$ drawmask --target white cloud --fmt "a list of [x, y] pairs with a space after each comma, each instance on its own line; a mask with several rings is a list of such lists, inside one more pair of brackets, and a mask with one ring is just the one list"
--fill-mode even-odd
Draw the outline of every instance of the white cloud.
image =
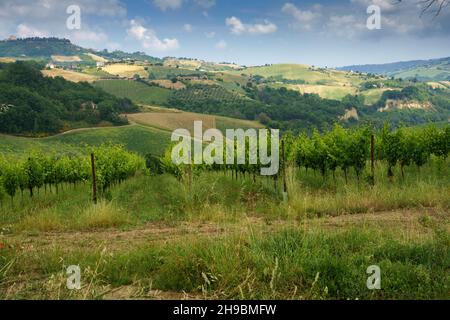
[[363, 7], [368, 7], [371, 5], [375, 5], [379, 6], [382, 11], [387, 12], [391, 12], [395, 11], [400, 10], [402, 9], [402, 5], [400, 2], [402, 1], [382, 0], [351, 0], [352, 3], [359, 5]]
[[361, 34], [361, 32], [368, 30], [365, 23], [365, 20], [361, 20], [356, 17], [352, 15], [344, 15], [340, 16], [336, 15], [331, 15], [325, 27], [328, 29], [328, 34], [334, 35], [341, 37], [351, 39]]
[[153, 0], [154, 5], [161, 9], [163, 11], [167, 11], [168, 9], [175, 10], [181, 8], [181, 7], [183, 4], [183, 0]]
[[[2, 0], [0, 3], [0, 17], [8, 18], [10, 19], [17, 18], [21, 19], [26, 18], [28, 23], [33, 20], [48, 18], [52, 20], [59, 19], [65, 20], [67, 17], [65, 14], [67, 7], [75, 4], [80, 6], [83, 15], [87, 15], [113, 17], [117, 16], [122, 17], [126, 15], [127, 11], [123, 4], [118, 0], [79, 0], [75, 1], [71, 0], [37, 0], [33, 1], [27, 0]], [[44, 21], [40, 20], [41, 24]]]
[[129, 35], [140, 42], [143, 48], [150, 50], [163, 51], [178, 50], [180, 47], [178, 40], [174, 38], [170, 39], [166, 38], [161, 40], [157, 36], [155, 31], [147, 28], [135, 20], [130, 20], [130, 27], [127, 31], [128, 35]]
[[207, 32], [206, 31], [205, 36], [210, 39], [215, 37], [216, 36], [216, 32]]
[[205, 9], [208, 9], [216, 5], [216, 0], [195, 0], [195, 3], [201, 7]]
[[104, 42], [108, 41], [108, 37], [105, 33], [101, 32], [97, 32], [86, 30], [76, 30], [78, 31], [74, 31], [70, 37], [73, 41], [77, 43], [84, 42], [104, 43]]
[[29, 26], [25, 24], [19, 24], [16, 31], [19, 38], [36, 37], [44, 37], [48, 36], [48, 33], [45, 31], [39, 30], [33, 27]]
[[245, 24], [238, 18], [234, 16], [226, 19], [226, 24], [230, 29], [232, 33], [236, 35], [247, 34], [257, 35], [258, 34], [266, 34], [273, 33], [277, 31], [277, 26], [269, 21], [265, 20], [263, 24]]
[[308, 10], [302, 10], [293, 4], [291, 3], [285, 3], [281, 10], [284, 13], [293, 17], [295, 21], [292, 25], [295, 28], [308, 30], [312, 29], [313, 24], [319, 19], [321, 15], [319, 12], [323, 7], [319, 5], [315, 5], [313, 8], [314, 11]]
[[227, 48], [228, 46], [227, 42], [223, 40], [220, 41], [215, 45], [216, 49], [223, 50]]
[[183, 26], [183, 30], [190, 33], [191, 32], [193, 31], [193, 26], [190, 24], [186, 24]]

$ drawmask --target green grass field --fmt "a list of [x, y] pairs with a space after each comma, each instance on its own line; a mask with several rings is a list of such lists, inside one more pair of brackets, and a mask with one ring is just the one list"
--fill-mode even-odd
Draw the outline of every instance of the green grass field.
[[28, 154], [34, 150], [45, 152], [64, 152], [68, 153], [73, 152], [77, 153], [82, 151], [86, 145], [97, 146], [105, 143], [122, 144], [130, 151], [136, 152], [142, 155], [149, 153], [156, 154], [162, 154], [170, 141], [170, 133], [165, 131], [138, 125], [106, 128], [94, 129], [86, 129], [52, 137], [39, 139], [34, 139], [0, 135], [0, 145], [2, 148], [2, 153], [7, 155]]
[[423, 67], [418, 67], [411, 69], [404, 70], [399, 72], [392, 73], [391, 75], [397, 78], [410, 79], [417, 78], [421, 80], [438, 81], [442, 81], [450, 79], [450, 66], [447, 64], [442, 64], [438, 65]]
[[149, 86], [138, 82], [125, 80], [102, 80], [94, 83], [94, 85], [101, 88], [107, 92], [112, 94], [118, 97], [124, 98], [128, 98], [136, 103], [154, 105], [165, 105], [167, 101], [170, 94], [170, 90], [162, 88], [155, 86]]

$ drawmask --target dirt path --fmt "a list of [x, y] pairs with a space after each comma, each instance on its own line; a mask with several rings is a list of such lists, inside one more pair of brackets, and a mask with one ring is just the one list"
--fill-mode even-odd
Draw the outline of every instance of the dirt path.
[[250, 217], [237, 223], [189, 222], [184, 222], [171, 226], [161, 223], [149, 223], [129, 230], [111, 229], [94, 231], [52, 232], [33, 234], [22, 233], [3, 236], [4, 240], [14, 246], [18, 246], [23, 250], [41, 250], [57, 248], [70, 250], [70, 248], [89, 250], [103, 248], [113, 251], [118, 251], [153, 243], [165, 244], [170, 242], [205, 237], [218, 237], [223, 235], [248, 233], [250, 229], [270, 233], [285, 227], [298, 227], [308, 231], [314, 228], [326, 229], [342, 229], [349, 226], [363, 227], [369, 225], [379, 227], [380, 230], [399, 232], [408, 237], [414, 238], [427, 235], [430, 231], [420, 223], [420, 217], [429, 216], [441, 225], [449, 225], [450, 214], [441, 210], [430, 208], [410, 209], [363, 214], [347, 215], [336, 217], [328, 217], [317, 219], [309, 219], [301, 221], [293, 220], [278, 220], [268, 222], [259, 217]]

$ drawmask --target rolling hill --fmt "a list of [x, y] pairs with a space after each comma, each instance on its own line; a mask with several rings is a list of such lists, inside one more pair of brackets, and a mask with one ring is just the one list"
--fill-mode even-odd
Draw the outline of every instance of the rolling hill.
[[339, 68], [339, 70], [378, 74], [397, 78], [410, 79], [416, 79], [420, 81], [443, 81], [450, 80], [450, 57], [446, 58], [427, 60], [420, 60], [382, 64], [356, 65]]
[[178, 110], [148, 107], [144, 107], [146, 112], [126, 115], [132, 124], [127, 126], [117, 127], [93, 128], [78, 129], [46, 138], [26, 138], [0, 134], [0, 145], [2, 149], [2, 155], [15, 155], [28, 154], [34, 151], [40, 151], [46, 153], [60, 152], [69, 153], [79, 153], [87, 146], [98, 146], [105, 143], [110, 143], [123, 145], [128, 150], [144, 156], [148, 154], [161, 155], [169, 145], [172, 131], [179, 128], [193, 128], [194, 121], [204, 121], [204, 129], [217, 128], [223, 132], [227, 129], [236, 128], [259, 128], [263, 127], [260, 123], [253, 121], [248, 121], [224, 117], [220, 117], [191, 113], [186, 113]]

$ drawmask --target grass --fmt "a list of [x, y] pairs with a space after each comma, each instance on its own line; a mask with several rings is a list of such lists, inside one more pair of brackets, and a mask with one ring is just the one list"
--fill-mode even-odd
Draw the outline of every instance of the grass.
[[372, 105], [378, 102], [385, 91], [393, 90], [395, 89], [389, 88], [383, 88], [381, 89], [375, 89], [365, 90], [361, 92], [365, 99], [365, 104], [368, 105]]
[[[351, 173], [347, 185], [341, 171], [323, 178], [317, 173], [291, 169], [287, 171], [288, 202], [284, 202], [280, 193], [280, 183], [275, 189], [273, 179], [258, 177], [255, 181], [249, 176], [232, 179], [230, 173], [206, 173], [195, 175], [191, 190], [186, 180], [179, 181], [168, 175], [157, 176], [139, 175], [116, 186], [95, 207], [91, 203], [90, 184], [66, 185], [58, 193], [41, 190], [33, 198], [17, 196], [12, 203], [6, 198], [0, 209], [0, 299], [109, 299], [132, 298], [159, 299], [190, 298], [223, 299], [450, 299], [450, 279], [448, 275], [450, 237], [449, 160], [433, 158], [420, 172], [413, 166], [406, 168], [403, 180], [397, 167], [392, 182], [386, 177], [386, 165], [377, 163], [375, 184], [372, 188], [363, 177], [359, 180]], [[66, 268], [70, 265], [79, 265], [82, 271], [82, 289], [77, 291], [66, 290]], [[381, 291], [371, 291], [366, 288], [367, 268], [377, 264], [381, 269]]]
[[[345, 96], [350, 95], [355, 95], [357, 92], [357, 88], [348, 86], [341, 86], [311, 85], [287, 85], [288, 89], [298, 91], [303, 94], [307, 93], [318, 94], [321, 98], [327, 99], [342, 100]], [[282, 86], [284, 85], [279, 85]]]
[[144, 155], [149, 153], [156, 154], [162, 154], [165, 150], [170, 142], [170, 134], [171, 133], [153, 128], [136, 125], [132, 126], [102, 128], [94, 129], [85, 129], [51, 137], [39, 139], [35, 139], [0, 135], [0, 144], [2, 147], [2, 154], [16, 155], [19, 154], [28, 154], [35, 150], [47, 153], [54, 153], [55, 151], [69, 153], [75, 152], [76, 153], [83, 152], [85, 145], [97, 146], [109, 142], [124, 145], [126, 149]]
[[95, 82], [95, 86], [99, 87], [109, 93], [121, 98], [128, 98], [137, 103], [143, 104], [156, 105], [164, 105], [166, 104], [170, 94], [170, 90], [162, 88], [155, 86], [149, 86], [135, 81], [121, 80], [103, 80]]
[[[138, 288], [134, 298], [151, 298], [153, 289], [169, 292], [187, 292], [202, 298], [246, 299], [448, 299], [449, 286], [448, 267], [450, 261], [448, 233], [442, 234], [436, 230], [432, 239], [420, 242], [409, 242], [392, 234], [387, 235], [374, 228], [357, 229], [353, 228], [342, 231], [325, 232], [318, 230], [307, 231], [290, 228], [279, 229], [277, 233], [268, 235], [250, 228], [243, 234], [232, 234], [225, 237], [213, 238], [198, 237], [189, 241], [174, 241], [165, 245], [149, 244], [111, 253], [101, 246], [82, 250], [72, 247], [70, 251], [59, 248], [38, 251], [22, 250], [18, 256], [13, 249], [5, 250], [0, 261], [2, 298], [32, 299], [38, 297], [50, 299], [63, 299], [104, 298], [109, 293], [123, 286], [133, 286]], [[65, 269], [70, 265], [80, 265], [83, 288], [80, 292], [65, 289]], [[382, 271], [382, 291], [369, 291], [366, 286], [367, 275], [366, 270], [369, 265], [379, 265]], [[6, 288], [8, 283], [14, 283], [15, 287]]]

